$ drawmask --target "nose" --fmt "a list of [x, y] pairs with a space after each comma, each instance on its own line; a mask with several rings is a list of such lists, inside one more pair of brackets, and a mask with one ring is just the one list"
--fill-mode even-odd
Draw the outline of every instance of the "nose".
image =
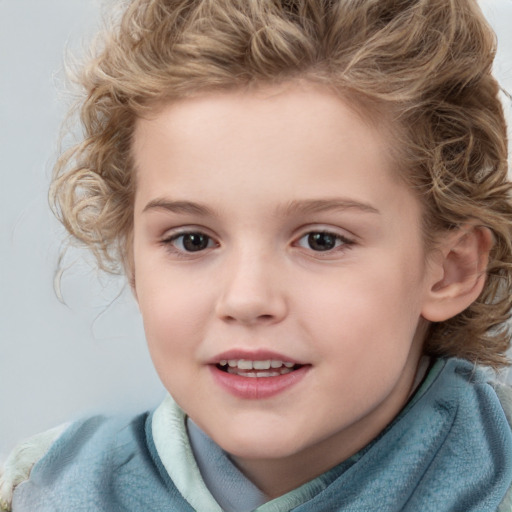
[[226, 262], [225, 272], [220, 277], [222, 281], [222, 286], [216, 309], [217, 316], [226, 322], [247, 325], [271, 324], [281, 322], [288, 314], [288, 307], [283, 276], [279, 271], [278, 266], [272, 259], [264, 255], [256, 256], [252, 254], [240, 254]]

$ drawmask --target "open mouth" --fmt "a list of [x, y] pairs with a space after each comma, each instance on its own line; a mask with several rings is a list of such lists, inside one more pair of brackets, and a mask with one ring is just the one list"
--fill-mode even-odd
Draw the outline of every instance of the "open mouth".
[[211, 361], [209, 366], [212, 372], [213, 380], [229, 393], [242, 400], [269, 399], [287, 391], [299, 385], [308, 373], [312, 366], [311, 364], [288, 360], [284, 357], [276, 354], [272, 356], [268, 353], [254, 354], [252, 359], [250, 355], [234, 354], [232, 350], [232, 354], [219, 355], [219, 359]]
[[275, 360], [261, 360], [232, 359], [228, 360], [222, 360], [216, 365], [218, 369], [226, 373], [243, 377], [260, 378], [277, 377], [288, 374], [302, 367], [302, 365], [287, 361]]

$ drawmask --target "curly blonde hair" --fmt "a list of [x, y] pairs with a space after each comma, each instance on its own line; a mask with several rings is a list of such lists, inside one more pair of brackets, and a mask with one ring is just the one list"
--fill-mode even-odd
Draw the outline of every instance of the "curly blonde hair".
[[71, 235], [94, 252], [102, 269], [112, 271], [130, 270], [130, 251], [135, 183], [131, 153], [131, 139], [136, 119], [147, 114], [157, 104], [215, 90], [277, 83], [297, 79], [322, 83], [354, 101], [367, 117], [385, 116], [397, 128], [394, 151], [399, 174], [419, 196], [424, 208], [424, 231], [427, 246], [434, 243], [436, 234], [471, 221], [492, 230], [495, 242], [490, 257], [485, 287], [479, 299], [462, 313], [445, 322], [432, 324], [425, 345], [426, 354], [456, 356], [498, 368], [508, 362], [505, 355], [510, 339], [507, 321], [511, 307], [511, 240], [512, 210], [508, 175], [506, 126], [498, 96], [499, 86], [490, 73], [495, 51], [495, 37], [474, 0], [134, 0], [128, 4], [121, 18], [104, 32], [96, 51], [80, 72], [79, 80], [84, 92], [80, 115], [85, 137], [58, 159], [50, 195], [55, 211]]

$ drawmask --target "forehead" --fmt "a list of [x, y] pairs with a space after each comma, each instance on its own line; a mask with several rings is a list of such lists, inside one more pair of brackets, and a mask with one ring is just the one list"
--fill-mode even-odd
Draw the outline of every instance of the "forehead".
[[[318, 118], [322, 117], [324, 121], [329, 117], [336, 118], [336, 110], [343, 109], [350, 112], [351, 116], [361, 122], [370, 130], [386, 139], [391, 122], [384, 104], [342, 86], [336, 87], [329, 83], [306, 78], [286, 81], [274, 84], [260, 83], [246, 86], [206, 91], [200, 89], [185, 97], [171, 99], [155, 103], [149, 114], [139, 117], [136, 121], [136, 131], [148, 121], [171, 114], [183, 131], [187, 124], [199, 119], [203, 120], [214, 117], [219, 123], [230, 118], [235, 119], [234, 111], [238, 111], [241, 118], [255, 109], [263, 115], [246, 119], [245, 122], [261, 122], [268, 124], [276, 121], [272, 117], [278, 110], [282, 113], [293, 115], [295, 120], [313, 125]], [[333, 111], [333, 104], [338, 108]], [[330, 112], [332, 116], [326, 116]]]
[[161, 105], [148, 117], [137, 120], [133, 143], [133, 152], [138, 176], [138, 187], [143, 186], [148, 169], [165, 168], [170, 172], [183, 174], [181, 178], [193, 181], [199, 169], [209, 168], [211, 178], [223, 179], [223, 170], [238, 165], [240, 177], [253, 173], [260, 174], [264, 166], [271, 165], [277, 174], [282, 174], [289, 165], [291, 156], [300, 157], [301, 167], [296, 169], [295, 180], [301, 180], [300, 168], [317, 169], [322, 166], [342, 168], [346, 163], [338, 158], [340, 152], [350, 153], [351, 161], [361, 167], [377, 167], [395, 177], [393, 161], [388, 140], [390, 131], [374, 120], [362, 115], [356, 103], [344, 100], [327, 88], [309, 83], [289, 83], [276, 86], [261, 87], [254, 90], [237, 90], [202, 95]]

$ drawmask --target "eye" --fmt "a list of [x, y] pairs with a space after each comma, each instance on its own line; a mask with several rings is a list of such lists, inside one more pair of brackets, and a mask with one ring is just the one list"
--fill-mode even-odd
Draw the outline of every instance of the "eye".
[[319, 252], [324, 252], [333, 250], [341, 246], [350, 245], [354, 242], [340, 235], [328, 232], [319, 231], [317, 232], [309, 232], [300, 238], [297, 243], [299, 246]]
[[174, 235], [162, 242], [166, 245], [169, 245], [178, 251], [183, 252], [197, 252], [205, 250], [209, 248], [215, 247], [214, 241], [206, 234], [199, 232], [187, 232], [185, 233], [181, 233]]

